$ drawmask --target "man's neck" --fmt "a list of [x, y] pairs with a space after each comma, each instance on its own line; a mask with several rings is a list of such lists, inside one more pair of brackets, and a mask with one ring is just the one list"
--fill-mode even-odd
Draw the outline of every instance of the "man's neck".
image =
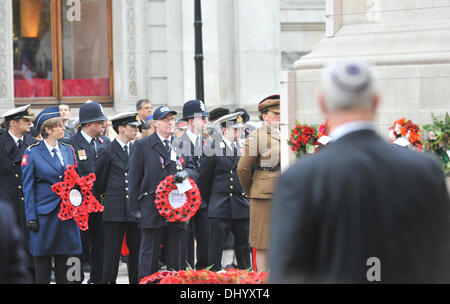
[[22, 139], [25, 134], [22, 134], [22, 132], [18, 132], [18, 131], [13, 129], [9, 129], [10, 134], [19, 139]]
[[170, 133], [165, 135], [161, 134], [160, 132], [156, 131], [159, 136], [165, 139], [169, 139], [171, 135]]
[[90, 130], [85, 129], [80, 130], [86, 135], [94, 139], [98, 137], [96, 136], [94, 135], [96, 134], [92, 135], [91, 136], [91, 132], [88, 131]]
[[127, 145], [130, 140], [123, 134], [119, 134], [117, 137], [118, 140], [124, 144]]

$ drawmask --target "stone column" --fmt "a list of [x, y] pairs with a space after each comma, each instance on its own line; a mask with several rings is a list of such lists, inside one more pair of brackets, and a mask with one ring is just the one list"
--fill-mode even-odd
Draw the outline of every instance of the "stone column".
[[13, 35], [12, 22], [12, 1], [0, 1], [0, 114], [14, 107], [14, 79], [13, 56], [13, 50], [12, 39]]

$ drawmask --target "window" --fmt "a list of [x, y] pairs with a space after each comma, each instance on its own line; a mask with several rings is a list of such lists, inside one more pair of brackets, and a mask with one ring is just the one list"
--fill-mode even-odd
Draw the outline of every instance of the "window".
[[111, 9], [111, 0], [13, 0], [13, 36], [14, 58], [14, 94], [16, 104], [56, 104], [60, 102], [75, 104], [83, 103], [87, 99], [92, 99], [104, 103], [112, 103], [113, 97], [112, 34]]

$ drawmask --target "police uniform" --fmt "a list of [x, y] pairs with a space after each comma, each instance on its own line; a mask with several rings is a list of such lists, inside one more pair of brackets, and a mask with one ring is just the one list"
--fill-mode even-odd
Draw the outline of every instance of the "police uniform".
[[[140, 224], [141, 240], [139, 262], [139, 278], [147, 276], [158, 271], [158, 264], [161, 252], [161, 244], [167, 247], [167, 265], [169, 269], [179, 270], [181, 268], [180, 263], [180, 249], [179, 244], [181, 231], [186, 228], [186, 222], [176, 222], [172, 223], [165, 220], [159, 213], [154, 203], [155, 195], [155, 191], [160, 182], [167, 176], [177, 173], [177, 164], [173, 157], [172, 149], [166, 149], [157, 131], [150, 136], [136, 141], [133, 150], [130, 161], [129, 175], [129, 208], [130, 212], [140, 219]], [[153, 118], [156, 120], [162, 119], [169, 114], [178, 114], [165, 106], [161, 106], [154, 111]], [[192, 176], [196, 175], [191, 158], [187, 156], [183, 157], [182, 168]], [[167, 140], [173, 140], [173, 136]]]
[[[25, 134], [21, 139], [22, 143], [19, 142], [19, 138], [14, 138], [10, 132], [7, 130], [0, 135], [0, 200], [9, 203], [13, 208], [15, 215], [16, 221], [23, 234], [24, 249], [29, 255], [29, 235], [26, 222], [25, 211], [23, 187], [22, 178], [21, 161], [26, 148], [38, 141], [29, 134]], [[17, 120], [21, 118], [34, 120], [34, 116], [31, 116], [30, 109], [30, 105], [6, 111], [2, 116], [6, 121]], [[34, 273], [33, 259], [29, 256], [27, 267]]]
[[[280, 173], [280, 139], [279, 130], [264, 124], [261, 127], [251, 133], [245, 142], [244, 153], [239, 162], [237, 170], [241, 184], [245, 192], [249, 194], [250, 198], [250, 247], [258, 249], [268, 249], [269, 247], [271, 204], [272, 197], [276, 180]], [[258, 105], [258, 110], [262, 113], [268, 110], [279, 113], [279, 106], [280, 100], [279, 95], [272, 95], [262, 100]], [[262, 120], [261, 113], [259, 118]]]
[[[130, 251], [128, 259], [128, 275], [130, 284], [138, 284], [138, 263], [140, 238], [136, 220], [129, 211], [127, 206], [128, 196], [128, 180], [129, 156], [133, 148], [131, 142], [124, 144], [117, 137], [111, 143], [100, 150], [96, 166], [96, 177], [95, 186], [102, 200], [104, 206], [103, 219], [105, 234], [105, 241], [103, 271], [103, 279], [105, 283], [115, 283], [118, 271], [122, 243], [125, 235], [127, 244]], [[138, 126], [137, 113], [131, 113], [119, 114], [111, 119], [113, 127], [118, 134], [118, 125], [125, 125]]]
[[[89, 254], [90, 271], [90, 281], [93, 283], [102, 283], [104, 243], [104, 234], [102, 217], [102, 213], [94, 213], [89, 216], [88, 221], [89, 229], [82, 232], [83, 244], [83, 254]], [[69, 144], [74, 148], [78, 163], [78, 169], [80, 176], [86, 176], [91, 173], [95, 173], [97, 160], [98, 151], [105, 146], [110, 144], [110, 140], [106, 136], [101, 136], [97, 138], [90, 138], [81, 128], [77, 133], [64, 141]], [[89, 122], [102, 121], [107, 120], [100, 104], [96, 102], [90, 102], [82, 105], [79, 111], [79, 125], [83, 125]], [[100, 202], [101, 201], [94, 186], [92, 192]]]
[[[249, 202], [240, 184], [236, 170], [239, 160], [240, 148], [229, 142], [224, 137], [223, 140], [215, 144], [216, 154], [204, 157], [200, 166], [199, 185], [202, 197], [208, 201], [208, 216], [210, 224], [209, 253], [210, 264], [213, 264], [212, 270], [217, 271], [221, 269], [221, 260], [223, 247], [226, 240], [227, 231], [231, 230], [235, 238], [234, 247], [239, 269], [246, 269], [250, 267], [249, 245], [248, 240], [249, 226]], [[239, 112], [223, 116], [216, 122], [220, 124], [225, 123], [232, 124], [232, 127], [243, 127], [241, 113]]]
[[[36, 276], [37, 283], [50, 283], [50, 256], [55, 256], [55, 275], [58, 283], [64, 283], [66, 279], [65, 269], [67, 256], [81, 254], [81, 240], [79, 228], [73, 219], [62, 221], [58, 216], [61, 199], [56, 193], [51, 190], [51, 186], [63, 180], [66, 165], [75, 165], [76, 161], [74, 152], [71, 146], [58, 142], [54, 152], [50, 152], [51, 146], [44, 140], [27, 148], [22, 159], [23, 183], [27, 221], [30, 228], [30, 253], [35, 256]], [[45, 121], [54, 117], [60, 117], [59, 107], [52, 107], [44, 110], [36, 116], [36, 126], [40, 130]]]
[[[203, 198], [200, 207], [196, 214], [190, 220], [187, 229], [182, 232], [180, 245], [181, 244], [182, 263], [183, 269], [186, 265], [186, 261], [193, 267], [200, 269], [210, 266], [208, 254], [209, 229], [207, 207], [207, 203]], [[203, 149], [206, 139], [202, 134], [198, 135], [194, 134], [188, 128], [179, 139], [174, 139], [181, 144], [174, 144], [175, 147], [180, 148], [182, 155], [188, 155], [192, 157], [193, 162], [195, 169], [198, 175], [200, 168], [201, 160], [204, 156]], [[186, 121], [191, 118], [197, 117], [208, 117], [208, 113], [203, 102], [199, 100], [190, 100], [183, 105], [183, 120]], [[195, 254], [194, 243], [194, 236], [197, 244], [196, 252], [197, 262], [194, 266], [194, 258]], [[199, 179], [192, 176], [197, 184]]]

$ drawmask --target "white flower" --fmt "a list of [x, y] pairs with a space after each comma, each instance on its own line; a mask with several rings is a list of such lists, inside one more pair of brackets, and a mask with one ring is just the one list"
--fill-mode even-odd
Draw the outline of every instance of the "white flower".
[[429, 138], [432, 140], [436, 140], [437, 138], [434, 132], [432, 131], [430, 131], [429, 134]]
[[395, 141], [396, 139], [396, 137], [394, 133], [394, 130], [390, 129], [392, 130], [389, 130], [389, 138], [391, 142]]
[[401, 125], [397, 123], [395, 126], [395, 133], [397, 134], [401, 134]]

